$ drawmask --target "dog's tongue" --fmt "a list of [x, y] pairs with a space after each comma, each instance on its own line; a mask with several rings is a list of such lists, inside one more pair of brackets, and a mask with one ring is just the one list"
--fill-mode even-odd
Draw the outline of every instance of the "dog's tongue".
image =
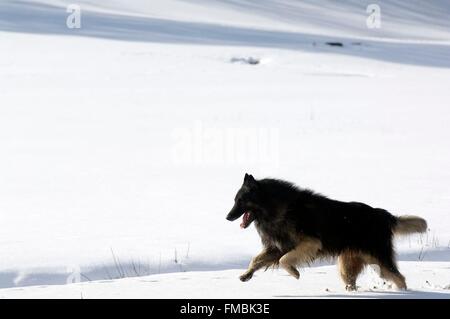
[[245, 212], [243, 216], [242, 223], [241, 221], [240, 227], [243, 229], [247, 227], [248, 226], [248, 222], [249, 220], [250, 214], [249, 212]]

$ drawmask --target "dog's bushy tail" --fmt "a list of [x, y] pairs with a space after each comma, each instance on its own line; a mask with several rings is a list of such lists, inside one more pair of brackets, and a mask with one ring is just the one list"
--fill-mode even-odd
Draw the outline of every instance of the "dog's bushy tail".
[[403, 216], [398, 216], [396, 222], [397, 220], [396, 225], [394, 228], [394, 234], [399, 235], [403, 235], [415, 233], [421, 233], [426, 232], [427, 228], [427, 224], [426, 220], [417, 216], [413, 216], [405, 215]]

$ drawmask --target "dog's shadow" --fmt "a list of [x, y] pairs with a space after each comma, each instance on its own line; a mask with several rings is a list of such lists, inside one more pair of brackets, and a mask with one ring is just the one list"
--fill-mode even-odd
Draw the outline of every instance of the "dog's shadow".
[[274, 295], [273, 298], [308, 298], [315, 299], [319, 298], [342, 299], [450, 299], [450, 292], [443, 291], [441, 292], [421, 291], [417, 290], [409, 290], [407, 291], [361, 291], [359, 294], [358, 292], [345, 294], [337, 294], [315, 295]]

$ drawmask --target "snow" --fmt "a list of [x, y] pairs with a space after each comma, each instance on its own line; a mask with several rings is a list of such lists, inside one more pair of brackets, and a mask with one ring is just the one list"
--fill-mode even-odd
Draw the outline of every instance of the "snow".
[[186, 299], [186, 296], [193, 299], [229, 299], [244, 298], [248, 299], [265, 298], [374, 298], [419, 298], [446, 299], [450, 298], [450, 285], [443, 287], [439, 283], [448, 278], [448, 263], [440, 262], [400, 262], [400, 268], [407, 276], [410, 290], [404, 291], [397, 291], [378, 278], [375, 270], [368, 268], [360, 278], [359, 290], [355, 292], [346, 292], [339, 280], [336, 268], [332, 266], [326, 266], [303, 269], [299, 281], [282, 272], [272, 271], [257, 273], [253, 279], [245, 283], [237, 279], [242, 270], [207, 271], [152, 275], [152, 276], [88, 282], [67, 285], [37, 286], [21, 288], [0, 289], [0, 298], [69, 298], [78, 299], [107, 298], [146, 298], [167, 299], [171, 298]]
[[[446, 1], [416, 1], [406, 9], [395, 1], [378, 1], [382, 8], [382, 29], [367, 29], [365, 6], [354, 1], [259, 1], [193, 1], [77, 1], [82, 7], [82, 29], [69, 30], [65, 25], [67, 1], [6, 1], [0, 2], [0, 226], [0, 297], [80, 297], [80, 288], [88, 298], [98, 295], [155, 297], [159, 287], [177, 283], [168, 293], [181, 297], [189, 283], [175, 278], [188, 278], [198, 283], [198, 291], [190, 291], [189, 296], [204, 296], [211, 278], [220, 277], [217, 296], [243, 288], [242, 296], [285, 296], [448, 297], [450, 270], [449, 169], [450, 114], [448, 110], [450, 74], [450, 7]], [[341, 200], [356, 200], [387, 209], [395, 214], [417, 214], [427, 219], [431, 231], [424, 235], [401, 238], [396, 242], [400, 263], [413, 291], [402, 294], [364, 290], [356, 295], [344, 292], [334, 267], [321, 264], [306, 270], [299, 283], [279, 272], [260, 274], [246, 286], [235, 278], [260, 249], [259, 238], [252, 226], [246, 232], [224, 218], [246, 171], [258, 177], [277, 176]], [[109, 282], [63, 285], [74, 275], [81, 280], [105, 280]], [[345, 47], [327, 47], [329, 41], [341, 41]], [[312, 278], [324, 272], [320, 286]], [[46, 288], [12, 288], [45, 284]], [[276, 284], [277, 293], [264, 288]], [[112, 279], [139, 275], [143, 277], [116, 280]], [[232, 62], [258, 60], [258, 64]], [[328, 285], [332, 293], [323, 292]]]

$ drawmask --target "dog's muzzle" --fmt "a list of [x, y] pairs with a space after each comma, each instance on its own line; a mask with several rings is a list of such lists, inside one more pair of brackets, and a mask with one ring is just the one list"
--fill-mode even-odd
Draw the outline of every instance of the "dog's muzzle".
[[239, 218], [242, 214], [238, 215], [238, 214], [229, 213], [226, 217], [227, 220], [229, 221], [233, 221]]

